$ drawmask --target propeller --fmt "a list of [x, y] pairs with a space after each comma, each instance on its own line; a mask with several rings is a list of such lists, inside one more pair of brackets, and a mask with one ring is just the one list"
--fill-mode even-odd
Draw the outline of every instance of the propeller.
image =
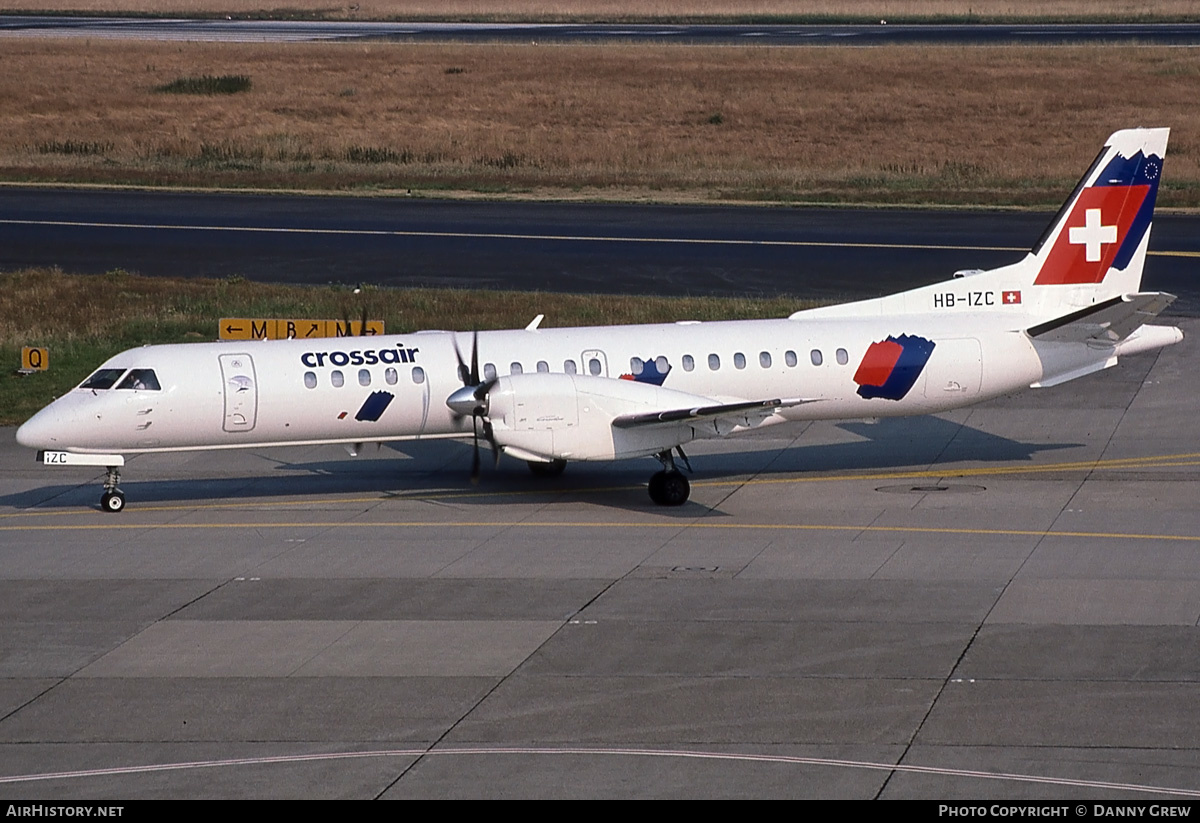
[[455, 338], [453, 342], [458, 365], [458, 374], [463, 383], [463, 388], [456, 390], [446, 400], [447, 406], [459, 417], [471, 416], [473, 428], [473, 455], [471, 477], [472, 483], [479, 483], [481, 461], [479, 445], [480, 422], [482, 418], [483, 435], [490, 445], [494, 458], [494, 465], [499, 466], [500, 451], [494, 435], [491, 422], [487, 419], [490, 403], [489, 393], [499, 380], [496, 376], [481, 382], [478, 363], [478, 331], [473, 334], [469, 369]]

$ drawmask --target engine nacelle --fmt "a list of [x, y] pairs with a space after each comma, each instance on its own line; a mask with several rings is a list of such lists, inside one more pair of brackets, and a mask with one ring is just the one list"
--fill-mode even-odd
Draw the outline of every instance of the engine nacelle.
[[502, 376], [488, 394], [488, 415], [496, 442], [516, 456], [528, 459], [532, 456], [575, 461], [606, 460], [655, 454], [695, 437], [690, 423], [619, 428], [612, 426], [613, 420], [621, 415], [691, 407], [708, 401], [694, 395], [634, 381], [584, 375], [534, 373]]

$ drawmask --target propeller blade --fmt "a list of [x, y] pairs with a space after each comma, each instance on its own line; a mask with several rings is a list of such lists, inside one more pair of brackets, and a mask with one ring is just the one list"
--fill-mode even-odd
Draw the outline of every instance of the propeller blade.
[[480, 455], [478, 437], [478, 415], [472, 415], [473, 421], [473, 459], [471, 475], [471, 483], [478, 484], [480, 477]]
[[477, 386], [472, 393], [473, 397], [481, 404], [482, 413], [488, 413], [488, 395], [498, 382], [499, 377], [494, 377]]
[[476, 329], [473, 334], [471, 358], [470, 385], [477, 385], [480, 381], [480, 375], [478, 365], [478, 333]]
[[484, 435], [490, 445], [494, 459], [494, 468], [498, 468], [501, 454], [498, 444], [495, 438], [491, 422], [485, 419], [483, 427]]
[[359, 336], [365, 336], [369, 333], [367, 332], [368, 322], [368, 311], [364, 301], [362, 311], [362, 315]]
[[461, 352], [457, 342], [457, 334], [453, 339], [454, 348], [458, 365], [458, 378], [462, 381], [464, 386], [470, 386], [474, 384], [469, 382], [469, 373]]

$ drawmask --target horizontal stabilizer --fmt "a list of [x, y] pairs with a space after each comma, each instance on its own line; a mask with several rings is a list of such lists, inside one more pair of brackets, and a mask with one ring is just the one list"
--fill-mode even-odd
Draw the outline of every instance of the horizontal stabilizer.
[[1167, 293], [1156, 292], [1131, 294], [1115, 297], [1029, 328], [1026, 333], [1039, 342], [1055, 342], [1074, 343], [1094, 341], [1105, 344], [1115, 344], [1126, 338], [1147, 322], [1153, 319], [1175, 300], [1175, 296]]
[[621, 415], [613, 419], [612, 425], [618, 428], [631, 428], [676, 423], [706, 418], [735, 417], [746, 418], [747, 422], [755, 419], [762, 420], [783, 409], [815, 401], [796, 398], [794, 399], [777, 399], [702, 406], [661, 411]]

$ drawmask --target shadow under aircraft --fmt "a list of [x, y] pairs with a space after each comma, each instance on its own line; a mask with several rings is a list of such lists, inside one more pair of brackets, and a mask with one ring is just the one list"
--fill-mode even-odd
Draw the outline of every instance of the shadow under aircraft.
[[[711, 508], [693, 502], [671, 511], [645, 503], [643, 461], [630, 460], [613, 463], [573, 463], [563, 475], [553, 478], [533, 477], [519, 461], [503, 460], [494, 469], [489, 459], [477, 485], [468, 481], [472, 444], [441, 440], [383, 444], [356, 457], [312, 460], [314, 452], [335, 452], [333, 447], [308, 447], [293, 460], [296, 448], [263, 449], [246, 455], [273, 464], [275, 472], [264, 474], [258, 466], [234, 476], [178, 476], [178, 467], [171, 469], [172, 479], [151, 478], [131, 484], [147, 505], [188, 504], [200, 500], [235, 504], [270, 498], [342, 497], [358, 494], [387, 498], [452, 499], [458, 504], [490, 505], [511, 503], [514, 496], [541, 500], [586, 501], [630, 511], [647, 511], [686, 518]], [[1078, 448], [1080, 443], [1022, 442], [937, 416], [832, 423], [810, 423], [790, 430], [791, 437], [746, 437], [725, 444], [731, 451], [707, 451], [698, 458], [693, 480], [714, 481], [750, 476], [911, 470], [922, 475], [942, 467], [950, 478], [960, 462], [1005, 464], [1028, 463], [1040, 452]], [[0, 504], [17, 508], [73, 508], [89, 504], [88, 480], [79, 484], [46, 486], [0, 497]], [[145, 456], [137, 459], [149, 470], [158, 457]]]

